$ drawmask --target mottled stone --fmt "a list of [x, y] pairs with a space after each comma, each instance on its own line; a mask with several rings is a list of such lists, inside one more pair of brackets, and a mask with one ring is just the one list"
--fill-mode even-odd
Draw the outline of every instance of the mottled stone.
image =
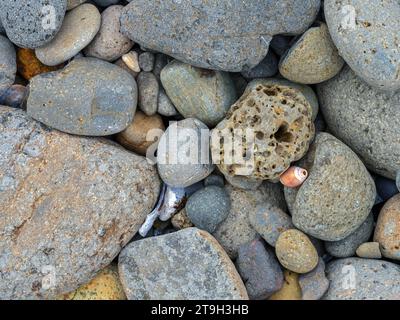
[[382, 255], [380, 249], [380, 244], [377, 242], [367, 242], [362, 244], [361, 244], [356, 251], [357, 256], [361, 258], [376, 259], [381, 259]]
[[374, 182], [366, 168], [354, 152], [347, 146], [330, 134], [321, 132], [316, 137], [307, 155], [297, 164], [301, 167], [307, 169], [309, 173], [307, 180], [297, 189], [285, 188], [285, 194], [292, 216], [293, 224], [299, 229], [312, 236], [325, 241], [337, 241], [345, 238], [355, 231], [366, 219], [375, 203], [376, 191]]
[[137, 102], [137, 87], [135, 81], [127, 72], [112, 64], [95, 58], [79, 58], [74, 60], [62, 70], [48, 74], [39, 75], [30, 80], [30, 92], [27, 104], [27, 112], [33, 118], [49, 126], [64, 132], [81, 135], [98, 136], [111, 135], [123, 131], [132, 122]]
[[[108, 140], [72, 136], [48, 128], [33, 120], [20, 110], [0, 106], [0, 211], [2, 215], [0, 222], [0, 269], [2, 273], [0, 284], [0, 299], [38, 299], [53, 298], [72, 291], [91, 280], [100, 270], [109, 265], [137, 231], [155, 204], [160, 188], [160, 183], [156, 172], [145, 159], [124, 150]], [[56, 283], [52, 282], [52, 275], [56, 275]]]
[[328, 289], [329, 287], [329, 282], [325, 274], [325, 262], [320, 258], [317, 267], [312, 271], [308, 273], [299, 276], [299, 284], [301, 288], [302, 292], [302, 300], [317, 300], [321, 299]]
[[238, 256], [236, 260], [236, 264], [238, 271], [244, 282], [250, 299], [266, 299], [283, 287], [283, 273], [273, 251], [265, 246], [262, 240], [255, 240], [241, 246], [238, 251]]
[[187, 64], [175, 60], [167, 65], [161, 72], [161, 79], [164, 89], [178, 111], [186, 118], [197, 118], [209, 126], [213, 127], [224, 118], [228, 110], [237, 98], [236, 89], [233, 82], [228, 73], [197, 68]]
[[369, 0], [325, 0], [324, 12], [331, 36], [340, 54], [351, 68], [365, 81], [376, 88], [394, 91], [400, 89], [399, 65], [400, 63], [400, 51], [398, 35], [398, 30], [400, 30], [400, 3], [396, 0], [387, 0], [383, 1]]
[[400, 168], [400, 128], [397, 115], [400, 111], [400, 93], [385, 94], [369, 86], [357, 77], [350, 68], [345, 67], [338, 76], [317, 86], [321, 109], [330, 131], [337, 137], [352, 148], [361, 158], [368, 168], [385, 177], [395, 179], [396, 173]]
[[284, 77], [294, 82], [305, 84], [314, 84], [323, 82], [330, 79], [339, 73], [344, 64], [344, 60], [340, 57], [336, 48], [329, 34], [328, 27], [323, 23], [318, 23], [303, 34], [291, 47], [281, 59], [279, 65], [279, 71]]
[[28, 91], [27, 87], [17, 84], [15, 84], [4, 90], [1, 90], [0, 95], [0, 105], [9, 106], [15, 108], [21, 108], [25, 109], [25, 105], [28, 95]]
[[50, 42], [43, 46], [36, 49], [36, 55], [39, 60], [46, 65], [53, 66], [60, 64], [67, 61], [72, 58], [88, 45], [89, 45], [99, 31], [101, 24], [101, 16], [98, 10], [94, 5], [85, 3], [73, 9], [67, 13], [61, 28], [55, 37]]
[[180, 211], [172, 217], [171, 222], [174, 228], [178, 229], [179, 230], [189, 228], [194, 226], [187, 215], [186, 211], [187, 210], [183, 209]]
[[215, 239], [209, 234], [196, 228], [189, 228], [163, 236], [148, 238], [133, 242], [123, 249], [119, 257], [119, 273], [125, 292], [129, 300], [220, 300], [231, 299], [236, 300], [249, 299], [244, 285], [232, 262]]
[[323, 299], [328, 300], [400, 300], [400, 266], [386, 261], [356, 258], [348, 258], [333, 261], [326, 266], [327, 277], [330, 282], [330, 286]]
[[7, 89], [14, 83], [17, 70], [16, 57], [16, 53], [13, 44], [5, 37], [0, 35], [0, 92]]
[[157, 113], [158, 105], [159, 87], [159, 83], [157, 79], [152, 72], [143, 72], [138, 75], [137, 79], [139, 99], [138, 104], [140, 108], [146, 115], [151, 116]]
[[1, 0], [0, 5], [1, 9], [0, 14], [0, 18], [5, 29], [8, 37], [12, 42], [20, 47], [27, 48], [36, 48], [42, 46], [51, 41], [58, 32], [63, 22], [64, 16], [66, 9], [66, 0], [26, 0], [22, 1], [8, 0]]

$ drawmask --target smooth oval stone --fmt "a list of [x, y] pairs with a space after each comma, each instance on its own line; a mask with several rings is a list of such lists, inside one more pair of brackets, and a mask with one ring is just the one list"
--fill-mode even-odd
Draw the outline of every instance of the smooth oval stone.
[[12, 43], [5, 37], [0, 35], [0, 92], [7, 89], [14, 83], [17, 70], [16, 57], [16, 52], [14, 47]]
[[387, 258], [396, 260], [400, 260], [400, 194], [390, 199], [383, 207], [380, 212], [375, 230], [374, 239], [375, 242], [379, 242], [381, 250], [383, 256]]
[[379, 260], [355, 258], [348, 258], [333, 261], [326, 266], [327, 277], [330, 282], [330, 286], [323, 299], [328, 300], [400, 300], [400, 266], [390, 262]]
[[159, 88], [158, 103], [157, 112], [161, 115], [168, 117], [170, 117], [178, 115], [178, 112], [168, 96], [167, 95], [163, 87], [161, 85]]
[[156, 170], [142, 157], [136, 156], [108, 140], [73, 136], [50, 129], [33, 120], [21, 110], [0, 106], [0, 211], [2, 215], [0, 222], [0, 269], [2, 273], [0, 284], [0, 299], [52, 299], [61, 294], [68, 293], [91, 280], [101, 269], [110, 264], [120, 251], [136, 233], [155, 204], [160, 190], [160, 182]]
[[330, 134], [321, 132], [316, 137], [307, 155], [299, 162], [299, 166], [308, 170], [309, 176], [302, 186], [296, 189], [285, 188], [285, 193], [292, 216], [293, 224], [299, 229], [316, 238], [327, 241], [338, 241], [348, 236], [358, 228], [367, 218], [374, 204], [376, 195], [375, 185], [371, 176], [357, 155], [347, 146]]
[[5, 29], [8, 37], [13, 43], [22, 48], [36, 48], [44, 45], [52, 40], [58, 32], [63, 22], [64, 16], [66, 9], [66, 0], [26, 0], [22, 1], [8, 0], [2, 0], [1, 5], [0, 18]]
[[27, 112], [33, 118], [49, 126], [67, 133], [92, 136], [102, 136], [111, 135], [122, 131], [131, 124], [136, 110], [137, 98], [137, 87], [135, 81], [128, 72], [110, 63], [94, 58], [79, 58], [74, 60], [62, 70], [46, 74], [39, 75], [30, 80], [30, 91], [27, 103]]
[[400, 168], [400, 127], [398, 123], [398, 115], [400, 111], [400, 93], [385, 94], [364, 83], [350, 68], [345, 67], [337, 77], [317, 86], [321, 110], [331, 132], [349, 146], [358, 154], [369, 169], [381, 175], [391, 179], [395, 179], [396, 173]]
[[154, 66], [155, 62], [155, 54], [151, 52], [145, 52], [141, 54], [140, 54], [138, 58], [139, 65], [142, 70], [146, 72], [150, 72], [153, 71]]
[[400, 3], [396, 0], [377, 1], [375, 0], [347, 0], [343, 1], [327, 0], [324, 8], [326, 20], [333, 40], [340, 54], [357, 75], [372, 86], [384, 90], [395, 91], [400, 89], [400, 79], [399, 74], [400, 52], [398, 34], [400, 27]]
[[167, 54], [179, 60], [197, 67], [235, 72], [240, 72], [254, 67], [260, 63], [268, 53], [269, 45], [273, 35], [280, 34], [302, 34], [314, 20], [320, 8], [320, 0], [280, 0], [279, 4], [268, 1], [261, 1], [245, 2], [237, 0], [221, 0], [217, 1], [193, 0], [184, 1], [166, 0], [159, 2], [144, 0], [131, 1], [125, 8], [121, 21], [121, 31], [133, 40], [146, 48]]
[[317, 300], [321, 299], [328, 289], [329, 287], [329, 282], [325, 274], [325, 264], [323, 259], [319, 259], [318, 265], [315, 269], [310, 272], [305, 274], [301, 274], [299, 277], [299, 284], [301, 288], [302, 294], [302, 300]]
[[231, 205], [229, 196], [223, 188], [215, 186], [208, 186], [194, 193], [187, 201], [185, 209], [190, 220], [197, 228], [213, 233], [221, 222], [228, 216], [230, 209], [230, 205]]
[[123, 9], [123, 5], [113, 5], [104, 10], [101, 15], [101, 26], [99, 31], [93, 40], [84, 50], [85, 55], [102, 59], [108, 61], [115, 61], [130, 50], [133, 47], [134, 43], [120, 32], [120, 19]]
[[147, 116], [151, 116], [157, 113], [158, 105], [158, 100], [160, 88], [159, 82], [153, 73], [149, 72], [142, 72], [137, 76], [138, 92], [138, 97], [139, 99], [138, 104], [140, 108]]
[[244, 284], [230, 259], [215, 239], [208, 233], [195, 228], [188, 228], [183, 230], [162, 236], [148, 238], [133, 242], [123, 249], [119, 257], [119, 275], [126, 294], [129, 300], [156, 300], [160, 299], [181, 300], [247, 300], [248, 296]]
[[44, 64], [50, 66], [54, 66], [62, 63], [72, 58], [88, 45], [89, 45], [99, 31], [101, 23], [101, 16], [97, 8], [91, 4], [82, 4], [67, 13], [61, 28], [54, 39], [46, 45], [36, 49], [37, 58]]
[[323, 23], [318, 23], [317, 26], [313, 27], [308, 30], [298, 39], [281, 59], [279, 65], [279, 70], [282, 76], [294, 82], [305, 84], [314, 84], [323, 82], [330, 79], [339, 73], [344, 64], [344, 60], [340, 57], [336, 48], [329, 34], [328, 27]]
[[158, 163], [158, 169], [160, 176], [165, 183], [173, 187], [188, 187], [204, 179], [211, 174], [214, 169], [210, 155], [206, 155], [209, 145], [202, 140], [201, 135], [205, 135], [208, 140], [209, 135], [209, 131], [206, 125], [200, 121], [196, 119], [189, 118], [178, 122], [171, 123], [161, 138], [159, 142], [157, 159]]
[[354, 256], [358, 247], [363, 243], [369, 240], [373, 232], [374, 228], [374, 221], [373, 214], [370, 214], [360, 227], [348, 236], [342, 240], [329, 242], [325, 242], [325, 248], [328, 253], [334, 257], [343, 258]]
[[187, 64], [175, 60], [167, 65], [161, 72], [161, 79], [164, 89], [178, 111], [186, 118], [196, 118], [203, 122], [208, 126], [213, 127], [222, 120], [229, 109], [237, 98], [236, 90], [233, 82], [228, 73], [197, 68]]
[[380, 244], [377, 242], [367, 242], [362, 244], [357, 248], [356, 252], [357, 256], [361, 258], [376, 259], [381, 259], [382, 257], [381, 251], [380, 248]]

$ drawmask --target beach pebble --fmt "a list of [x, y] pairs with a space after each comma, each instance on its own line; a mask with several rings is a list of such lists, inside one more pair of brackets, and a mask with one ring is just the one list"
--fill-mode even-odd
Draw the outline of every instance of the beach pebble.
[[228, 73], [217, 71], [201, 69], [175, 60], [167, 65], [161, 72], [161, 82], [168, 96], [179, 112], [186, 118], [194, 117], [200, 120], [210, 127], [213, 127], [224, 118], [225, 114], [237, 98], [236, 90], [233, 82]]
[[396, 0], [377, 1], [375, 0], [327, 0], [324, 7], [326, 20], [333, 40], [341, 55], [347, 63], [356, 73], [361, 78], [372, 86], [382, 90], [395, 91], [400, 89], [400, 79], [399, 75], [400, 53], [398, 34], [400, 27], [400, 3]]
[[356, 252], [357, 256], [361, 258], [376, 259], [381, 259], [382, 255], [380, 249], [380, 244], [377, 242], [368, 242], [361, 244], [358, 248]]
[[228, 194], [223, 188], [215, 186], [208, 186], [198, 191], [191, 196], [189, 198], [186, 204], [186, 211], [190, 220], [197, 228], [208, 231], [209, 233], [213, 233], [221, 222], [228, 216], [230, 209], [230, 199]]
[[385, 203], [384, 207], [380, 211], [374, 235], [374, 241], [379, 242], [381, 251], [383, 256], [387, 258], [396, 260], [400, 260], [400, 194], [398, 194]]
[[396, 184], [397, 188], [399, 191], [400, 193], [400, 169], [397, 173], [396, 178]]
[[14, 108], [24, 108], [28, 95], [28, 90], [25, 86], [21, 85], [15, 84], [6, 89], [2, 90], [0, 93], [0, 105], [13, 107]]
[[355, 258], [349, 258], [336, 260], [328, 264], [326, 269], [327, 277], [330, 282], [330, 287], [322, 299], [329, 300], [398, 300], [400, 297], [400, 266], [390, 262], [379, 260]]
[[255, 300], [262, 300], [266, 299], [283, 287], [283, 273], [273, 251], [265, 246], [262, 240], [256, 240], [243, 245], [239, 248], [236, 263], [237, 269], [245, 284], [250, 299]]
[[278, 71], [278, 60], [276, 56], [272, 50], [269, 50], [269, 51], [266, 57], [255, 67], [251, 69], [242, 71], [241, 73], [244, 78], [249, 79], [262, 78], [266, 78], [274, 76]]
[[140, 54], [138, 58], [139, 65], [142, 70], [146, 72], [150, 72], [153, 71], [154, 66], [155, 62], [155, 54], [151, 52], [145, 52], [141, 54]]
[[148, 238], [133, 242], [124, 248], [119, 257], [119, 273], [125, 292], [129, 300], [177, 300], [247, 300], [248, 296], [244, 285], [234, 265], [218, 243], [209, 233], [195, 228], [189, 228], [177, 232], [161, 236]]
[[140, 108], [146, 115], [151, 116], [157, 113], [158, 105], [159, 87], [159, 83], [153, 73], [149, 72], [142, 72], [138, 75], [137, 79], [139, 98], [138, 104]]
[[228, 183], [237, 188], [238, 188], [246, 190], [255, 190], [260, 187], [263, 182], [263, 180], [250, 178], [245, 176], [234, 176], [226, 175], [224, 176]]
[[337, 241], [329, 241], [325, 242], [325, 249], [331, 256], [339, 258], [344, 258], [354, 256], [358, 247], [363, 243], [369, 240], [374, 230], [374, 223], [373, 214], [370, 214], [360, 227], [344, 239]]
[[130, 50], [133, 47], [134, 43], [120, 32], [120, 19], [123, 9], [123, 5], [113, 5], [104, 10], [101, 15], [101, 25], [99, 31], [93, 40], [84, 50], [85, 55], [102, 59], [108, 61], [115, 61]]
[[17, 70], [16, 57], [16, 52], [12, 43], [5, 37], [0, 35], [0, 94], [4, 90], [8, 89], [14, 82]]
[[44, 73], [55, 71], [63, 67], [63, 65], [56, 66], [50, 67], [52, 66], [47, 66], [37, 59], [34, 49], [17, 48], [17, 69], [19, 74], [23, 76], [27, 80], [29, 80], [35, 76]]
[[293, 225], [291, 221], [291, 217], [281, 209], [273, 206], [261, 205], [255, 210], [249, 212], [249, 221], [252, 226], [263, 238], [270, 246], [275, 247], [277, 241], [281, 233], [289, 229], [293, 229]]
[[64, 16], [66, 9], [66, 0], [27, 0], [23, 1], [7, 0], [1, 0], [1, 6], [0, 19], [10, 41], [20, 47], [27, 48], [36, 48], [44, 45], [52, 40], [58, 32], [63, 22]]
[[299, 284], [301, 288], [302, 294], [302, 300], [320, 300], [329, 288], [329, 282], [325, 274], [325, 262], [320, 258], [317, 267], [312, 271], [308, 273], [299, 275]]
[[314, 142], [310, 148], [310, 152], [298, 163], [299, 167], [307, 169], [309, 173], [307, 180], [298, 188], [294, 189], [285, 187], [285, 194], [292, 217], [293, 224], [299, 229], [316, 238], [327, 241], [336, 241], [341, 240], [353, 233], [367, 218], [375, 201], [376, 191], [374, 182], [366, 168], [354, 152], [343, 143], [330, 134], [321, 132], [317, 134]]
[[36, 57], [44, 64], [50, 66], [54, 66], [67, 61], [75, 56], [91, 42], [99, 31], [101, 24], [101, 16], [98, 10], [94, 5], [85, 3], [73, 9], [67, 13], [61, 28], [53, 40], [41, 47], [36, 49]]
[[161, 86], [159, 87], [158, 104], [157, 111], [160, 115], [168, 117], [170, 117], [178, 115], [178, 112], [168, 96], [167, 95], [163, 87]]
[[[190, 118], [181, 121], [172, 123], [167, 129], [161, 138], [158, 149], [158, 169], [160, 176], [165, 183], [173, 187], [187, 187], [206, 178], [215, 169], [210, 158], [204, 158], [204, 149], [209, 145], [201, 143], [202, 130], [208, 131], [207, 126], [199, 120]], [[192, 146], [191, 150], [196, 150], [188, 154], [188, 146]], [[203, 160], [203, 164], [199, 159]]]
[[[160, 190], [160, 182], [155, 169], [142, 157], [134, 155], [108, 140], [72, 136], [48, 128], [33, 120], [21, 110], [4, 107], [0, 107], [0, 211], [3, 217], [0, 221], [0, 252], [2, 270], [13, 270], [3, 274], [0, 283], [0, 299], [51, 299], [74, 290], [83, 284], [88, 282], [105, 266], [109, 265], [137, 231], [155, 204]], [[57, 282], [49, 284], [49, 273], [56, 275]]]
[[222, 188], [225, 186], [225, 182], [223, 177], [219, 175], [213, 174], [209, 176], [204, 180], [204, 184], [207, 188], [207, 186], [217, 186]]
[[268, 52], [270, 41], [275, 34], [302, 34], [314, 20], [320, 8], [320, 0], [283, 0], [277, 5], [272, 5], [267, 2], [255, 2], [247, 3], [239, 1], [221, 0], [217, 2], [198, 1], [194, 0], [184, 1], [165, 0], [160, 3], [151, 2], [146, 0], [131, 1], [126, 7], [121, 20], [122, 32], [144, 47], [164, 53], [191, 65], [203, 68], [238, 72], [255, 67], [264, 59]]
[[289, 36], [281, 35], [278, 35], [274, 36], [270, 43], [270, 47], [277, 55], [281, 56], [290, 48], [293, 37]]
[[308, 237], [301, 231], [294, 229], [290, 229], [281, 233], [276, 242], [275, 248], [278, 259], [281, 264], [284, 267], [289, 270], [301, 274], [310, 272], [317, 266], [319, 258], [317, 251]]
[[143, 113], [141, 111], [137, 111], [135, 115], [132, 123], [123, 131], [117, 134], [116, 138], [119, 143], [129, 150], [141, 155], [146, 156], [147, 151], [149, 147], [156, 143], [155, 138], [156, 137], [160, 138], [165, 130], [165, 127], [162, 118], [158, 114], [151, 116], [147, 116]]
[[92, 136], [102, 136], [111, 135], [122, 131], [132, 123], [137, 103], [137, 87], [135, 81], [127, 72], [112, 64], [95, 58], [79, 58], [74, 60], [62, 70], [48, 74], [41, 74], [31, 79], [29, 96], [27, 104], [27, 112], [33, 118], [51, 127], [67, 133]]
[[345, 67], [337, 77], [317, 86], [321, 109], [330, 131], [350, 147], [359, 155], [367, 167], [380, 175], [395, 180], [396, 173], [400, 168], [400, 144], [398, 140], [400, 129], [397, 116], [400, 111], [400, 92], [388, 94], [379, 91], [368, 85], [358, 78], [350, 68]]
[[399, 193], [399, 191], [397, 188], [396, 183], [394, 180], [390, 179], [380, 176], [376, 176], [374, 180], [376, 185], [378, 195], [380, 196], [383, 202], [385, 202], [389, 199], [393, 197], [395, 195]]
[[119, 0], [93, 0], [96, 4], [103, 7], [107, 7], [111, 5], [116, 4], [121, 1]]
[[281, 59], [279, 63], [279, 70], [282, 76], [294, 82], [305, 84], [314, 84], [323, 82], [330, 79], [339, 73], [344, 64], [343, 60], [339, 55], [337, 50], [329, 34], [328, 28], [325, 23], [318, 23], [303, 34], [291, 47]]
[[302, 295], [301, 288], [299, 284], [299, 276], [298, 274], [288, 270], [284, 270], [284, 280], [282, 288], [271, 296], [268, 300], [285, 300], [283, 301], [292, 300], [300, 300], [302, 299]]
[[87, 1], [88, 0], [67, 0], [67, 10], [70, 10], [74, 8]]
[[174, 228], [178, 229], [179, 230], [189, 228], [194, 226], [187, 215], [185, 208], [184, 208], [181, 210], [176, 214], [172, 217], [171, 222]]

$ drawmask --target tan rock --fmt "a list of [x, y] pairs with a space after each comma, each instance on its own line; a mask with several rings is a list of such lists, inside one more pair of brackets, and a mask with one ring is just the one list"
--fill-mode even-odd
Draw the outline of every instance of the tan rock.
[[382, 255], [380, 250], [380, 246], [378, 242], [368, 242], [360, 245], [356, 251], [357, 256], [361, 258], [377, 259], [381, 259]]
[[270, 297], [269, 300], [302, 300], [302, 293], [301, 288], [299, 284], [299, 275], [295, 273], [285, 269], [284, 274], [284, 281], [282, 289], [277, 292]]
[[183, 209], [181, 211], [174, 215], [172, 219], [171, 220], [172, 225], [177, 229], [185, 229], [194, 226], [187, 215], [186, 211], [187, 210]]

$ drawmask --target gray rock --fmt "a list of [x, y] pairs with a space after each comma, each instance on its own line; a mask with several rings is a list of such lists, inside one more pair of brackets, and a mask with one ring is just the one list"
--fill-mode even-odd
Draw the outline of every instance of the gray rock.
[[225, 182], [223, 177], [219, 175], [213, 174], [209, 176], [204, 180], [204, 184], [207, 188], [207, 186], [217, 186], [222, 188], [225, 186]]
[[263, 180], [256, 179], [250, 178], [246, 176], [233, 176], [225, 175], [225, 179], [229, 182], [228, 183], [237, 188], [243, 189], [246, 190], [255, 190], [261, 186], [263, 182]]
[[390, 179], [380, 176], [375, 176], [374, 178], [377, 191], [378, 194], [381, 198], [384, 203], [395, 195], [399, 193], [399, 191], [394, 180]]
[[348, 258], [334, 261], [327, 265], [327, 277], [330, 282], [330, 286], [326, 294], [322, 299], [329, 300], [400, 300], [400, 266], [386, 261], [378, 260], [354, 258]]
[[98, 10], [94, 5], [85, 3], [73, 9], [67, 13], [61, 28], [53, 40], [41, 47], [36, 49], [35, 52], [38, 59], [44, 64], [50, 66], [55, 66], [64, 62], [72, 58], [88, 45], [90, 44], [100, 29], [101, 23], [101, 16]]
[[3, 25], [0, 18], [0, 34], [5, 34], [5, 30]]
[[162, 70], [163, 70], [165, 66], [173, 60], [172, 58], [168, 56], [161, 53], [157, 53], [156, 55], [155, 53], [155, 60], [153, 68], [153, 74], [156, 76], [159, 81], [160, 79]]
[[80, 58], [74, 60], [62, 70], [47, 74], [41, 74], [30, 80], [30, 92], [27, 104], [27, 112], [33, 118], [49, 126], [65, 132], [79, 135], [100, 136], [111, 135], [123, 131], [132, 121], [135, 113], [137, 101], [137, 87], [134, 79], [124, 70], [110, 63], [93, 58]]
[[67, 0], [67, 10], [70, 10], [74, 8], [87, 1], [88, 0]]
[[222, 120], [229, 109], [237, 99], [236, 89], [233, 82], [228, 73], [217, 71], [201, 69], [175, 60], [167, 65], [161, 72], [161, 81], [167, 94], [179, 112], [186, 118], [196, 118], [203, 122], [208, 126], [213, 127]]
[[291, 211], [293, 224], [299, 229], [316, 238], [327, 241], [336, 241], [344, 239], [356, 230], [366, 219], [374, 204], [376, 195], [375, 185], [369, 173], [355, 153], [348, 147], [330, 134], [321, 132], [316, 137], [307, 155], [299, 162], [299, 166], [308, 170], [309, 176], [302, 186], [296, 189], [285, 188], [285, 195]]
[[161, 85], [159, 88], [158, 103], [157, 112], [161, 115], [168, 117], [170, 117], [178, 115], [178, 112], [174, 106], [170, 99], [165, 92], [164, 88]]
[[242, 71], [241, 73], [243, 77], [247, 78], [245, 79], [265, 78], [274, 76], [278, 71], [278, 60], [276, 56], [270, 49], [266, 57], [255, 67], [251, 69]]
[[262, 300], [266, 299], [283, 287], [283, 273], [274, 253], [270, 248], [266, 248], [261, 240], [255, 240], [243, 245], [239, 248], [236, 263], [237, 269], [245, 284], [250, 299], [255, 300]]
[[139, 99], [138, 104], [140, 108], [147, 116], [151, 116], [157, 113], [158, 107], [159, 83], [155, 76], [150, 72], [142, 72], [137, 76], [138, 91], [138, 95]]
[[259, 1], [249, 3], [238, 0], [223, 0], [210, 2], [203, 0], [178, 1], [170, 0], [159, 2], [143, 0], [136, 0], [127, 5], [122, 20], [122, 32], [129, 36], [134, 41], [148, 48], [174, 57], [179, 60], [197, 67], [235, 72], [253, 68], [261, 62], [267, 54], [272, 36], [278, 34], [302, 34], [314, 20], [319, 10], [321, 0], [283, 0], [278, 3]]
[[227, 185], [226, 189], [230, 197], [231, 203], [231, 209], [228, 216], [219, 226], [213, 235], [227, 252], [231, 258], [236, 258], [239, 247], [244, 244], [250, 242], [258, 237], [257, 233], [252, 227], [249, 220], [249, 213], [257, 208], [261, 204], [268, 204], [279, 207], [283, 210], [285, 209], [285, 201], [283, 196], [282, 187], [278, 184], [274, 184], [266, 182], [257, 189], [249, 191], [240, 189]]
[[0, 14], [1, 21], [9, 39], [14, 43], [20, 47], [29, 48], [36, 48], [44, 45], [52, 40], [59, 30], [63, 22], [66, 9], [66, 0], [27, 0], [23, 1], [7, 0], [1, 0], [0, 5], [1, 9]]
[[107, 7], [111, 5], [116, 4], [121, 1], [119, 0], [93, 0], [96, 4], [103, 7]]
[[400, 193], [400, 169], [397, 173], [396, 178], [396, 185]]
[[202, 131], [208, 134], [208, 130], [207, 126], [197, 119], [190, 118], [177, 122], [171, 124], [160, 139], [157, 155], [158, 167], [159, 174], [164, 182], [169, 185], [175, 187], [187, 187], [206, 178], [214, 170], [214, 166], [208, 153], [208, 147], [207, 143], [203, 144], [201, 142]]
[[261, 205], [255, 210], [249, 212], [249, 219], [250, 223], [256, 232], [261, 235], [266, 242], [273, 247], [275, 247], [276, 242], [282, 232], [294, 228], [293, 223], [292, 225], [291, 217], [279, 208], [272, 206], [265, 205]]
[[109, 61], [115, 61], [130, 50], [133, 47], [134, 43], [120, 32], [120, 19], [123, 9], [123, 5], [115, 5], [109, 7], [102, 12], [101, 17], [101, 26], [99, 31], [91, 43], [85, 48], [84, 52], [86, 56], [94, 57]]
[[27, 98], [28, 94], [28, 90], [25, 86], [17, 84], [14, 84], [8, 88], [0, 91], [0, 105], [9, 106], [15, 108], [21, 108], [25, 109], [25, 105]]
[[325, 272], [325, 262], [320, 258], [317, 267], [312, 271], [308, 273], [299, 275], [299, 284], [302, 291], [302, 300], [320, 300], [329, 288], [329, 281], [326, 277]]
[[400, 5], [398, 0], [387, 0], [383, 2], [372, 0], [327, 0], [324, 7], [325, 15], [331, 36], [340, 54], [351, 68], [365, 81], [376, 88], [393, 91], [400, 89], [400, 79], [399, 75], [400, 53], [398, 35], [398, 31], [400, 28]]
[[395, 179], [396, 173], [400, 168], [400, 146], [399, 142], [400, 132], [397, 115], [400, 111], [400, 92], [391, 94], [385, 94], [367, 85], [354, 74], [349, 67], [345, 67], [338, 76], [318, 86], [318, 94], [322, 112], [331, 132], [354, 150], [361, 158], [368, 168], [385, 177]]
[[17, 70], [16, 57], [16, 53], [13, 44], [5, 37], [0, 35], [0, 93], [8, 88], [14, 83]]
[[275, 35], [271, 41], [270, 46], [270, 47], [277, 55], [281, 56], [290, 48], [292, 41], [292, 37], [283, 35], [276, 35], [276, 37]]
[[0, 222], [0, 269], [2, 273], [0, 284], [0, 299], [52, 299], [61, 294], [68, 293], [91, 280], [99, 271], [111, 263], [121, 250], [135, 234], [156, 202], [160, 188], [160, 181], [154, 168], [142, 157], [137, 156], [106, 140], [72, 136], [47, 128], [30, 118], [21, 110], [4, 107], [0, 107], [0, 211], [2, 215]]
[[155, 54], [154, 54], [150, 52], [145, 52], [139, 55], [139, 65], [142, 70], [146, 72], [150, 72], [153, 70], [155, 62]]
[[244, 285], [232, 262], [214, 238], [206, 232], [195, 228], [188, 228], [181, 231], [157, 237], [148, 238], [133, 242], [123, 249], [119, 257], [119, 273], [123, 287], [128, 299], [133, 300], [202, 300], [249, 299]]
[[369, 240], [371, 236], [374, 229], [374, 225], [373, 214], [370, 214], [361, 226], [355, 231], [345, 238], [339, 241], [325, 242], [325, 248], [328, 253], [334, 257], [343, 258], [354, 256], [358, 247], [363, 243]]
[[213, 233], [221, 222], [225, 220], [229, 213], [230, 209], [230, 199], [228, 194], [223, 188], [215, 186], [208, 186], [194, 193], [187, 201], [185, 209], [190, 221], [198, 228], [206, 231], [210, 233]]

